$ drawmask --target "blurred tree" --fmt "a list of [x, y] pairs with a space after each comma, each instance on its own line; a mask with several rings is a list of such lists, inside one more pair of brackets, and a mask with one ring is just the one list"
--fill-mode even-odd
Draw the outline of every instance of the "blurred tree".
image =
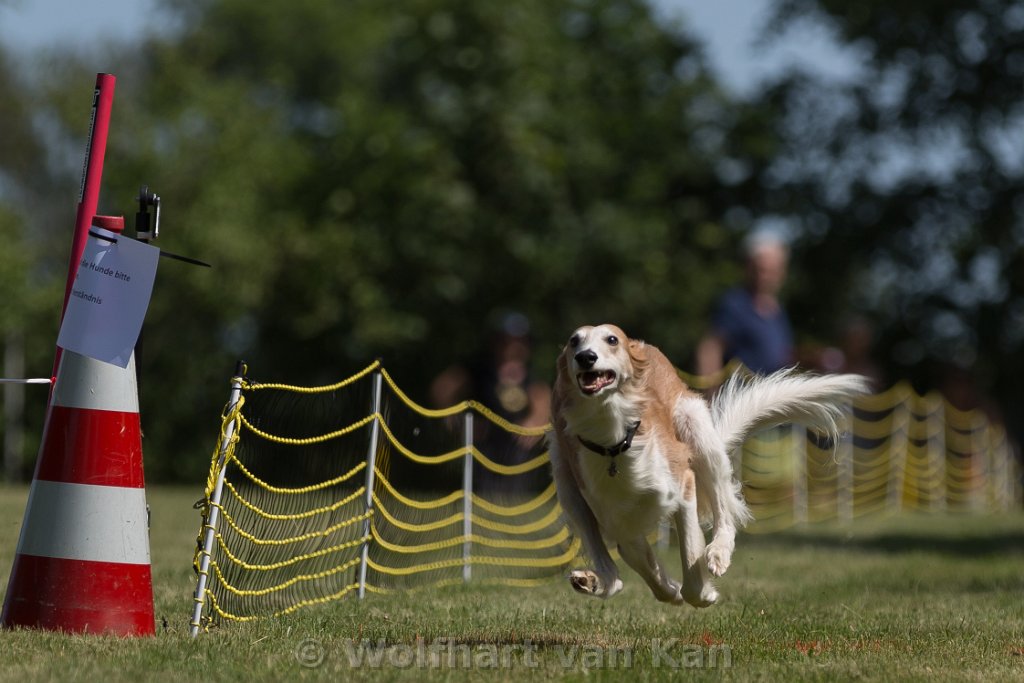
[[800, 288], [797, 316], [823, 316], [849, 302], [873, 315], [881, 328], [883, 351], [895, 376], [913, 376], [927, 388], [939, 387], [947, 365], [972, 369], [981, 389], [993, 391], [1018, 418], [1022, 410], [1017, 386], [1024, 370], [1024, 95], [1024, 5], [1013, 0], [951, 0], [944, 2], [840, 2], [833, 0], [781, 0], [767, 35], [787, 37], [787, 28], [805, 22], [824, 23], [842, 45], [851, 47], [860, 57], [860, 73], [848, 82], [825, 82], [804, 71], [792, 71], [764, 92], [765, 102], [781, 111], [779, 134], [784, 150], [765, 171], [762, 183], [771, 190], [771, 210], [796, 216], [803, 226], [805, 282], [834, 283], [835, 287]]
[[[534, 376], [550, 380], [556, 350], [576, 324], [608, 320], [658, 344], [681, 366], [688, 366], [711, 299], [738, 276], [733, 249], [742, 233], [763, 217], [793, 218], [799, 227], [790, 285], [790, 309], [799, 335], [822, 338], [851, 306], [870, 313], [880, 324], [892, 375], [930, 380], [940, 359], [976, 364], [997, 395], [1009, 402], [1024, 362], [1021, 165], [1024, 10], [1007, 0], [847, 4], [826, 0], [780, 0], [772, 36], [799, 21], [822, 21], [863, 57], [862, 74], [853, 82], [829, 83], [791, 72], [750, 103], [730, 100], [708, 73], [700, 46], [680, 27], [657, 22], [643, 0], [527, 0], [510, 4], [450, 0], [267, 0], [186, 0], [166, 3], [168, 33], [140, 45], [111, 46], [134, 57], [118, 79], [100, 210], [131, 215], [139, 185], [148, 184], [164, 198], [161, 247], [214, 262], [214, 270], [162, 262], [144, 336], [141, 395], [149, 478], [200, 481], [236, 358], [246, 358], [256, 379], [308, 383], [336, 380], [380, 356], [415, 400], [425, 401], [430, 377], [482, 350], [501, 311], [527, 313], [538, 346]], [[0, 255], [0, 275], [9, 297], [0, 313], [5, 330], [23, 328], [29, 368], [50, 368], [74, 208], [75, 188], [94, 69], [78, 55], [50, 56], [44, 79], [15, 84], [10, 69], [0, 68], [4, 91], [25, 94], [0, 104], [0, 236], [19, 246]]]
[[730, 102], [708, 74], [699, 47], [678, 28], [659, 24], [641, 0], [531, 0], [511, 4], [432, 0], [272, 1], [196, 0], [167, 4], [180, 29], [146, 45], [131, 78], [120, 76], [103, 192], [129, 205], [139, 183], [146, 182], [164, 198], [162, 247], [214, 262], [212, 272], [163, 262], [146, 327], [141, 395], [150, 477], [197, 479], [205, 464], [235, 358], [246, 358], [256, 379], [307, 383], [338, 379], [380, 356], [416, 400], [425, 401], [427, 381], [440, 370], [481, 350], [497, 313], [514, 309], [529, 315], [539, 345], [537, 377], [550, 380], [556, 350], [578, 323], [617, 320], [633, 334], [653, 339], [682, 365], [688, 365], [710, 298], [735, 275], [730, 249], [754, 216], [740, 207], [757, 195], [756, 176], [774, 152], [762, 108]]
[[[48, 223], [61, 213], [48, 190], [57, 177], [40, 133], [47, 122], [35, 119], [38, 96], [8, 53], [0, 45], [0, 90], [7, 95], [0, 101], [0, 118], [4, 129], [0, 139], [0, 241], [5, 246], [0, 252], [0, 366], [0, 376], [16, 378], [48, 376], [52, 366], [63, 280], [62, 268], [66, 273], [66, 250], [62, 267], [42, 257], [50, 249]], [[45, 411], [47, 393], [44, 388], [7, 385], [3, 389], [2, 449], [3, 477], [14, 481], [31, 472]]]

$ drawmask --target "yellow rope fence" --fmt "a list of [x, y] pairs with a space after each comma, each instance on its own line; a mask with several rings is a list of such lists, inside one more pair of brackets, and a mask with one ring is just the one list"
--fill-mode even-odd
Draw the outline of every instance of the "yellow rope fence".
[[[474, 582], [484, 585], [530, 586], [562, 575], [584, 561], [555, 495], [544, 438], [548, 428], [516, 425], [474, 400], [441, 409], [424, 408], [410, 399], [378, 361], [339, 383], [315, 387], [257, 383], [236, 376], [233, 400], [223, 414], [218, 448], [213, 456], [203, 499], [197, 505], [203, 515], [194, 561], [198, 577], [193, 632], [216, 621], [245, 621], [274, 617], [357, 594], [408, 591]], [[765, 533], [807, 523], [910, 510], [996, 511], [1021, 505], [1020, 470], [1004, 429], [979, 411], [958, 411], [937, 394], [919, 395], [903, 382], [884, 392], [864, 397], [848, 408], [848, 429], [835, 444], [796, 426], [775, 428], [750, 438], [738, 456], [736, 471], [756, 520], [747, 531]], [[693, 386], [705, 389], [723, 378], [696, 378], [680, 373]], [[667, 528], [658, 540], [667, 544]]]

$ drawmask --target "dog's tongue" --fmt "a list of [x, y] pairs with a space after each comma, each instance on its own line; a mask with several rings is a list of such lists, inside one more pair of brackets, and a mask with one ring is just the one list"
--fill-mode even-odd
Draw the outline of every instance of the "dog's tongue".
[[580, 379], [580, 385], [582, 390], [588, 394], [597, 392], [614, 381], [614, 373], [608, 371], [600, 372], [592, 371], [582, 372]]

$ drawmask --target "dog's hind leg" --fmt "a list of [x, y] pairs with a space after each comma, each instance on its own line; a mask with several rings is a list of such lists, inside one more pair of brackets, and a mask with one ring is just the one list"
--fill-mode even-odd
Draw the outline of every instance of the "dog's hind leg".
[[694, 449], [695, 456], [691, 462], [701, 489], [702, 497], [713, 518], [712, 539], [706, 548], [707, 565], [713, 575], [720, 576], [728, 569], [735, 544], [737, 525], [746, 523], [750, 518], [750, 513], [740, 495], [738, 483], [734, 481], [731, 464], [722, 439], [717, 433], [707, 404], [701, 399], [690, 397], [679, 400], [675, 408], [674, 419], [679, 437]]
[[679, 583], [668, 576], [658, 561], [647, 540], [643, 536], [618, 544], [618, 548], [623, 559], [630, 567], [640, 575], [650, 588], [656, 599], [660, 601], [683, 605], [682, 587]]
[[713, 481], [706, 488], [712, 510], [713, 520], [711, 541], [706, 546], [706, 564], [711, 573], [716, 576], [722, 576], [730, 565], [735, 546], [736, 528], [735, 522], [736, 514], [732, 508], [738, 504], [738, 495], [732, 482]]
[[682, 597], [688, 603], [696, 607], [706, 607], [716, 602], [718, 598], [718, 594], [711, 582], [705, 562], [705, 539], [699, 522], [696, 498], [696, 488], [693, 471], [687, 470], [682, 476], [683, 498], [675, 514], [675, 519], [683, 571]]

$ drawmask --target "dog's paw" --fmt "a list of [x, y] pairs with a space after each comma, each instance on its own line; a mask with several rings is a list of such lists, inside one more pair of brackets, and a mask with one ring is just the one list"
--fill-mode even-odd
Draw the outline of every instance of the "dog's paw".
[[661, 586], [656, 588], [652, 588], [652, 593], [657, 601], [674, 605], [681, 605], [685, 604], [685, 600], [683, 596], [683, 588], [681, 584], [671, 579], [667, 579], [667, 585]]
[[699, 591], [688, 591], [684, 585], [682, 596], [686, 603], [698, 608], [705, 608], [710, 606], [717, 602], [719, 595], [718, 591], [709, 583], [705, 583]]
[[590, 595], [597, 595], [599, 588], [599, 579], [595, 573], [587, 570], [577, 570], [571, 572], [569, 578], [572, 588], [579, 593]]
[[718, 544], [713, 541], [707, 547], [706, 553], [707, 565], [710, 572], [715, 576], [721, 576], [726, 572], [730, 565], [731, 559], [731, 549]]
[[569, 580], [573, 589], [582, 594], [605, 598], [610, 597], [622, 590], [623, 584], [619, 577], [606, 581], [602, 580], [595, 572], [588, 570], [575, 570], [570, 573]]

